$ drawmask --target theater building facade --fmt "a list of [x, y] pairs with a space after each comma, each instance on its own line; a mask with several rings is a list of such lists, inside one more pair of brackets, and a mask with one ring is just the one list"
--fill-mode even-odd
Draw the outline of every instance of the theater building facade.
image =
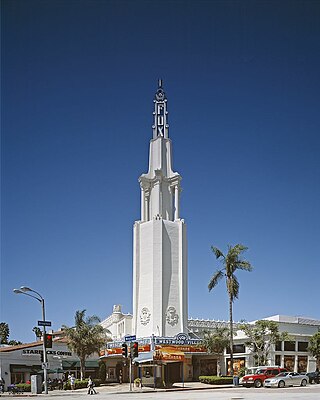
[[[133, 368], [135, 377], [141, 377], [144, 383], [165, 382], [178, 382], [197, 380], [200, 375], [217, 375], [218, 355], [207, 353], [199, 338], [203, 337], [204, 332], [212, 330], [218, 325], [228, 326], [228, 321], [221, 321], [197, 319], [188, 319], [189, 334], [172, 337], [162, 337], [152, 336], [148, 338], [138, 338], [139, 348], [139, 358]], [[267, 365], [278, 365], [291, 371], [300, 372], [311, 372], [320, 366], [307, 350], [309, 340], [320, 328], [320, 320], [298, 317], [276, 315], [264, 319], [274, 321], [278, 324], [280, 332], [288, 332], [291, 340], [277, 343], [271, 347]], [[114, 335], [112, 340], [101, 353], [101, 357], [107, 364], [107, 382], [117, 382], [121, 371], [124, 380], [129, 381], [129, 361], [122, 356], [122, 345], [125, 339], [124, 335]], [[254, 357], [246, 343], [247, 339], [242, 331], [237, 330], [234, 339], [234, 373], [239, 373], [241, 368], [247, 368], [255, 366]], [[230, 373], [230, 355], [226, 349], [220, 360], [221, 372], [224, 376]], [[131, 314], [123, 314], [123, 317], [117, 315], [117, 321], [121, 324], [122, 319], [126, 319]]]
[[[140, 176], [139, 180], [141, 192], [141, 218], [133, 224], [133, 314], [123, 314], [120, 305], [114, 306], [113, 313], [101, 323], [110, 331], [113, 339], [101, 353], [101, 359], [107, 363], [107, 381], [129, 380], [129, 359], [122, 356], [122, 345], [128, 335], [136, 339], [139, 345], [139, 356], [132, 360], [134, 377], [141, 377], [144, 383], [158, 384], [170, 384], [170, 382], [196, 380], [201, 375], [216, 375], [218, 360], [222, 368], [222, 374], [227, 375], [230, 370], [230, 356], [226, 351], [219, 361], [217, 354], [208, 354], [202, 344], [203, 334], [218, 325], [228, 326], [227, 321], [188, 319], [187, 278], [187, 236], [185, 220], [180, 216], [181, 175], [173, 170], [172, 144], [169, 134], [168, 111], [167, 97], [160, 79], [154, 98], [152, 136], [150, 143], [148, 172]], [[278, 343], [270, 353], [269, 365], [277, 364], [295, 371], [307, 371], [314, 370], [316, 366], [315, 361], [307, 352], [308, 339], [320, 328], [320, 321], [303, 318], [276, 316], [269, 318], [278, 322], [280, 331], [286, 331], [293, 337], [293, 342]], [[247, 346], [243, 332], [239, 331], [234, 339], [234, 369], [237, 373], [240, 368], [254, 366], [254, 359]], [[127, 340], [128, 348], [131, 340]]]

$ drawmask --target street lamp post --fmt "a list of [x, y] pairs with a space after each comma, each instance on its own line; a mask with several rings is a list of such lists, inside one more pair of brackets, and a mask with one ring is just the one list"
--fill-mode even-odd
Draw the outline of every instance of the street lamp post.
[[[45, 301], [41, 294], [34, 290], [28, 287], [24, 286], [23, 286], [19, 289], [15, 289], [12, 291], [16, 294], [23, 294], [33, 298], [37, 300], [41, 303], [42, 307], [42, 320], [45, 321]], [[48, 394], [48, 389], [47, 370], [47, 362], [46, 341], [46, 329], [44, 325], [43, 327], [43, 359], [44, 381], [44, 388], [45, 394]], [[34, 295], [26, 292], [31, 292], [37, 295]]]

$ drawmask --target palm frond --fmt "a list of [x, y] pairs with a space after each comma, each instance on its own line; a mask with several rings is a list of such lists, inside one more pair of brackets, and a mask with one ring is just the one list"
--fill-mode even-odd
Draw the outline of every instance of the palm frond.
[[251, 264], [249, 264], [251, 263], [245, 260], [241, 260], [236, 263], [237, 269], [244, 270], [250, 272], [254, 269], [253, 268]]
[[234, 247], [236, 253], [239, 254], [243, 253], [244, 251], [248, 250], [248, 247], [245, 246], [241, 244], [236, 244]]
[[101, 320], [98, 316], [94, 315], [93, 316], [89, 316], [86, 320], [86, 323], [89, 325], [95, 325], [101, 322]]
[[75, 326], [79, 326], [85, 323], [85, 316], [86, 310], [84, 309], [85, 310], [80, 310], [76, 311], [75, 318]]
[[224, 254], [220, 251], [217, 247], [211, 246], [211, 248], [214, 253], [216, 257], [216, 259], [219, 259], [221, 257], [225, 258]]
[[223, 271], [221, 270], [217, 270], [213, 276], [211, 278], [209, 282], [208, 287], [209, 291], [210, 291], [216, 286], [219, 281], [224, 275]]

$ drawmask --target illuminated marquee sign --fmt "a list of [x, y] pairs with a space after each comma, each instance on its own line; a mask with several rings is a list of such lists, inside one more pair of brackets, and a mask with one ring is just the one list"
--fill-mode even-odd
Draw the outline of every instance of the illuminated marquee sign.
[[155, 337], [155, 344], [158, 345], [197, 345], [202, 343], [202, 340], [198, 339], [190, 339], [187, 334], [183, 333], [179, 333], [181, 334], [178, 334], [174, 337]]

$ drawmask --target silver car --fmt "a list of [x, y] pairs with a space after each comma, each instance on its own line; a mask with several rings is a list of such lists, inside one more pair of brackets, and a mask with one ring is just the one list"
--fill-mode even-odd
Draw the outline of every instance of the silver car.
[[286, 386], [306, 386], [308, 381], [308, 377], [304, 374], [300, 374], [296, 372], [281, 372], [281, 373], [272, 378], [269, 378], [264, 381], [264, 386], [267, 387], [278, 387], [282, 388]]

